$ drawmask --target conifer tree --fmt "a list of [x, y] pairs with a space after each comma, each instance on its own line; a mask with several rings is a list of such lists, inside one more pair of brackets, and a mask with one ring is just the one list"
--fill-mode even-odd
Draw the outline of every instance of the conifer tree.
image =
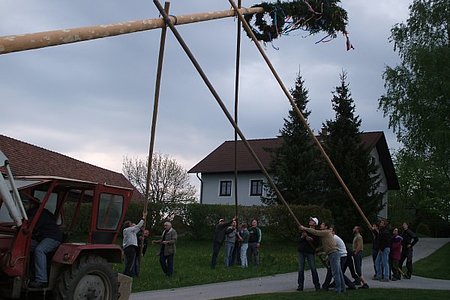
[[[288, 119], [284, 119], [284, 127], [280, 130], [281, 140], [281, 145], [278, 149], [274, 150], [272, 164], [272, 170], [278, 187], [286, 201], [291, 204], [300, 204], [304, 205], [317, 203], [317, 197], [322, 196], [318, 191], [320, 187], [318, 183], [321, 173], [321, 166], [323, 164], [319, 157], [319, 153], [308, 133], [307, 129], [298, 117], [294, 110], [290, 109]], [[297, 106], [307, 120], [311, 112], [307, 110], [306, 106], [309, 101], [308, 96], [308, 91], [304, 86], [304, 82], [299, 72], [294, 87], [290, 92]], [[271, 202], [267, 199], [264, 199], [266, 203]]]
[[[355, 107], [348, 84], [346, 82], [347, 76], [344, 71], [340, 76], [341, 84], [334, 89], [332, 103], [335, 114], [335, 120], [327, 120], [321, 135], [325, 149], [340, 175], [363, 211], [369, 219], [374, 219], [381, 208], [382, 194], [376, 191], [380, 181], [374, 159], [370, 156], [370, 151], [363, 146], [360, 134], [361, 119], [355, 113]], [[328, 170], [326, 178], [327, 198], [322, 204], [333, 212], [334, 221], [339, 228], [340, 235], [348, 238], [354, 225], [364, 224], [362, 219], [335, 176], [332, 172]]]

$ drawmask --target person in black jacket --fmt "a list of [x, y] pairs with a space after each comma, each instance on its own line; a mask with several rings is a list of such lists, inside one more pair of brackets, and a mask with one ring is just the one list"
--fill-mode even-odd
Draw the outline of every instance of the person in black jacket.
[[416, 234], [410, 229], [409, 228], [409, 224], [405, 221], [402, 226], [403, 226], [403, 230], [402, 237], [403, 238], [402, 245], [402, 251], [401, 258], [399, 264], [399, 269], [402, 270], [402, 267], [405, 260], [406, 260], [406, 265], [407, 271], [404, 275], [403, 277], [407, 279], [410, 279], [413, 271], [412, 266], [413, 250], [413, 246], [418, 242], [418, 238]]
[[[44, 288], [48, 286], [47, 261], [47, 254], [56, 250], [61, 243], [63, 238], [63, 234], [58, 225], [56, 217], [44, 207], [33, 229], [32, 238], [31, 251], [34, 252], [34, 257], [35, 279], [28, 284], [29, 288]], [[39, 205], [35, 205], [27, 210], [27, 215], [30, 220], [34, 218], [39, 208]]]
[[226, 223], [224, 219], [220, 218], [218, 223], [215, 227], [214, 235], [213, 240], [213, 250], [211, 264], [211, 269], [215, 269], [217, 262], [217, 257], [219, 253], [225, 237], [225, 229], [229, 226], [230, 226], [233, 221], [236, 221], [236, 218], [233, 218], [233, 220]]
[[[305, 260], [307, 260], [311, 271], [313, 283], [317, 292], [320, 290], [320, 284], [315, 262], [315, 249], [319, 246], [320, 242], [320, 238], [304, 231], [301, 231], [298, 246], [299, 258], [298, 281], [298, 286], [297, 291], [303, 291], [304, 285], [304, 278]], [[315, 229], [319, 222], [317, 218], [313, 217], [310, 217], [309, 222], [309, 227]]]

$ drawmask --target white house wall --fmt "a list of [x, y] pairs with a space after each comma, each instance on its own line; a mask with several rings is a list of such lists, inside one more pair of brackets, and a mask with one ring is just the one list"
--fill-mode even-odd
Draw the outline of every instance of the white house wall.
[[[222, 174], [202, 174], [203, 187], [202, 198], [202, 203], [207, 204], [214, 204], [235, 205], [235, 198], [234, 173], [224, 173]], [[266, 181], [264, 176], [259, 173], [238, 173], [238, 197], [237, 197], [239, 205], [249, 206], [262, 204], [259, 196], [250, 196], [250, 180], [261, 180]], [[220, 186], [220, 182], [224, 180], [230, 180], [232, 183], [231, 196], [219, 196]]]
[[[235, 205], [235, 200], [234, 173], [224, 173], [220, 174], [202, 174], [203, 187], [202, 196], [202, 203], [207, 204], [212, 204]], [[250, 180], [260, 180], [267, 181], [261, 173], [253, 172], [255, 173], [238, 173], [238, 204], [247, 206], [258, 205], [262, 205], [261, 201], [259, 196], [250, 196]], [[387, 208], [388, 195], [387, 192], [387, 180], [383, 169], [380, 163], [378, 151], [374, 148], [371, 152], [372, 157], [374, 158], [380, 175], [380, 184], [377, 190], [384, 193], [382, 203], [384, 204], [384, 208], [378, 214], [379, 217], [387, 218], [388, 213]], [[222, 180], [228, 180], [232, 181], [231, 196], [219, 196], [220, 184]]]

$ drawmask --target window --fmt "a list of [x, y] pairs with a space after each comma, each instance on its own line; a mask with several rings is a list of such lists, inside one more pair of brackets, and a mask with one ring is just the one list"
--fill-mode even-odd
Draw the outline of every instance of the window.
[[97, 221], [97, 228], [107, 230], [116, 230], [119, 224], [120, 219], [122, 215], [123, 205], [124, 200], [122, 196], [118, 195], [114, 195], [105, 193], [102, 193], [100, 198], [98, 218]]
[[224, 181], [220, 181], [220, 185], [219, 196], [231, 196], [231, 192], [232, 182], [231, 180], [222, 180]]
[[[53, 214], [55, 214], [57, 208], [57, 204], [58, 194], [54, 192], [52, 193], [51, 193], [48, 201], [46, 204], [45, 208]], [[34, 197], [38, 199], [42, 202], [44, 199], [47, 193], [46, 191], [35, 190], [33, 194]]]
[[263, 191], [263, 181], [261, 180], [251, 180], [250, 185], [250, 196], [261, 196]]

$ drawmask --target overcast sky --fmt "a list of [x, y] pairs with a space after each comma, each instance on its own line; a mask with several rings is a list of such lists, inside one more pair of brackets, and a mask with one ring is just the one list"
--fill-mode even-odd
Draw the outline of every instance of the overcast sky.
[[[0, 55], [0, 79], [1, 102], [0, 133], [54, 151], [121, 173], [124, 156], [145, 158], [148, 153], [160, 30], [143, 32], [42, 49]], [[386, 66], [394, 66], [400, 61], [388, 40], [391, 28], [397, 23], [405, 22], [409, 14], [408, 7], [412, 0], [379, 0], [375, 1], [343, 0], [340, 5], [349, 13], [348, 31], [355, 50], [346, 51], [345, 38], [340, 35], [331, 42], [315, 44], [326, 34], [310, 36], [300, 30], [266, 45], [266, 52], [287, 88], [293, 87], [299, 68], [309, 92], [310, 125], [317, 133], [323, 122], [334, 117], [331, 104], [332, 92], [339, 83], [339, 75], [344, 69], [348, 74], [348, 81], [358, 114], [362, 120], [362, 131], [384, 131], [391, 149], [399, 147], [378, 105], [378, 99], [384, 92], [383, 72]], [[155, 150], [175, 158], [185, 169], [189, 169], [223, 142], [234, 138], [234, 131], [171, 32], [168, 32], [162, 81]], [[125, 21], [158, 18], [159, 14], [152, 1], [86, 0], [71, 1], [49, 0], [0, 0], [0, 36], [114, 23]], [[247, 139], [273, 137], [279, 133], [289, 109], [289, 103], [254, 45], [243, 32], [240, 90], [239, 124]], [[177, 27], [229, 110], [233, 113], [236, 34], [236, 19], [228, 18]], [[231, 9], [228, 0], [172, 0], [170, 14], [177, 15]], [[261, 2], [244, 0], [243, 5], [247, 7]]]

